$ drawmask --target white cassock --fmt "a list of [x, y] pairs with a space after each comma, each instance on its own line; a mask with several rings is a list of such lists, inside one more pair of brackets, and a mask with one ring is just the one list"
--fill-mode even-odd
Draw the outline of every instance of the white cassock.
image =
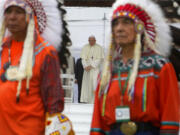
[[81, 96], [80, 101], [83, 102], [90, 103], [94, 103], [94, 91], [96, 90], [97, 80], [98, 75], [100, 71], [100, 67], [103, 62], [104, 57], [104, 53], [103, 48], [99, 45], [96, 44], [92, 46], [88, 44], [84, 46], [82, 50], [81, 55], [83, 67], [84, 68], [88, 66], [92, 66], [93, 68], [89, 71], [84, 70], [82, 84], [81, 92]]

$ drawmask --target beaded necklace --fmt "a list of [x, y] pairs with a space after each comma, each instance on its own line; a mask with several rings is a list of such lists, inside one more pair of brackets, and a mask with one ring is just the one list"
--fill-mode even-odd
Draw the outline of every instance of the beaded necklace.
[[124, 85], [124, 87], [122, 87], [121, 80], [121, 69], [119, 69], [118, 72], [118, 78], [119, 86], [121, 94], [121, 105], [123, 105], [123, 99], [125, 92], [127, 88], [128, 81], [130, 76], [130, 71], [128, 68], [128, 75]]

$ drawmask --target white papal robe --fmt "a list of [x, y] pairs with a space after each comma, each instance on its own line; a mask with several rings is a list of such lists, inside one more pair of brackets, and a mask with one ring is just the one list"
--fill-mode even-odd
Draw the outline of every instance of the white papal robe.
[[102, 65], [104, 57], [104, 52], [103, 48], [99, 45], [96, 44], [92, 46], [88, 44], [84, 46], [82, 50], [81, 55], [83, 67], [84, 68], [88, 66], [92, 66], [93, 68], [89, 71], [84, 70], [82, 83], [81, 94], [80, 100], [81, 102], [92, 103], [94, 102], [94, 92], [96, 88], [97, 82], [97, 78], [100, 71], [100, 66]]

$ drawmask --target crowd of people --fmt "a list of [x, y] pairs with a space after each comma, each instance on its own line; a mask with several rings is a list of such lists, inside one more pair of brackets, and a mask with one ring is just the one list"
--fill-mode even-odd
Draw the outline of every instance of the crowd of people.
[[[180, 31], [169, 26], [164, 17], [160, 7], [155, 3], [150, 0], [118, 0], [112, 5], [111, 22], [111, 37], [107, 55], [105, 55], [104, 50], [101, 46], [96, 43], [96, 37], [92, 34], [88, 39], [89, 43], [82, 48], [80, 58], [75, 62], [69, 50], [62, 48], [63, 36], [61, 11], [58, 7], [59, 3], [55, 0], [1, 0], [0, 5], [0, 105], [0, 134], [5, 135], [75, 135], [71, 121], [62, 113], [64, 109], [64, 97], [70, 95], [63, 89], [62, 85], [68, 83], [67, 80], [61, 80], [60, 74], [75, 74], [76, 83], [78, 84], [78, 102], [83, 103], [94, 104], [94, 109], [90, 131], [90, 135], [173, 135], [177, 135], [179, 131], [180, 115], [180, 92], [178, 86], [178, 81], [180, 77], [179, 55], [180, 50], [178, 37], [170, 33]], [[66, 59], [66, 63], [61, 63], [62, 59]], [[170, 48], [174, 42], [173, 49]]]

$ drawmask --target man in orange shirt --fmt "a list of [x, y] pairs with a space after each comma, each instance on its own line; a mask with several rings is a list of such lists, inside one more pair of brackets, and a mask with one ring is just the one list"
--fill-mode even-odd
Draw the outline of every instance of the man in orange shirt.
[[[0, 5], [3, 9], [3, 14], [0, 20], [2, 25], [0, 27], [0, 49], [1, 47], [0, 56], [0, 135], [48, 135], [52, 133], [63, 134], [73, 133], [71, 129], [72, 125], [67, 121], [69, 121], [64, 115], [60, 114], [64, 108], [64, 92], [61, 86], [60, 79], [60, 69], [56, 49], [50, 44], [60, 45], [61, 40], [57, 34], [61, 34], [61, 20], [59, 12], [57, 8], [58, 4], [56, 0], [45, 0], [40, 2], [37, 0], [1, 0]], [[55, 28], [50, 24], [56, 20], [57, 20]], [[54, 131], [50, 128], [53, 127]], [[53, 35], [57, 35], [54, 38]], [[44, 126], [46, 121], [46, 127]]]
[[171, 64], [166, 57], [170, 51], [171, 37], [169, 28], [164, 19], [161, 11], [156, 4], [149, 0], [117, 0], [113, 6], [112, 19], [111, 23], [112, 31], [112, 40], [99, 84], [97, 88], [95, 100], [93, 117], [90, 134], [93, 135], [155, 135], [164, 135], [166, 134], [177, 135], [179, 128], [179, 94], [176, 75]]

